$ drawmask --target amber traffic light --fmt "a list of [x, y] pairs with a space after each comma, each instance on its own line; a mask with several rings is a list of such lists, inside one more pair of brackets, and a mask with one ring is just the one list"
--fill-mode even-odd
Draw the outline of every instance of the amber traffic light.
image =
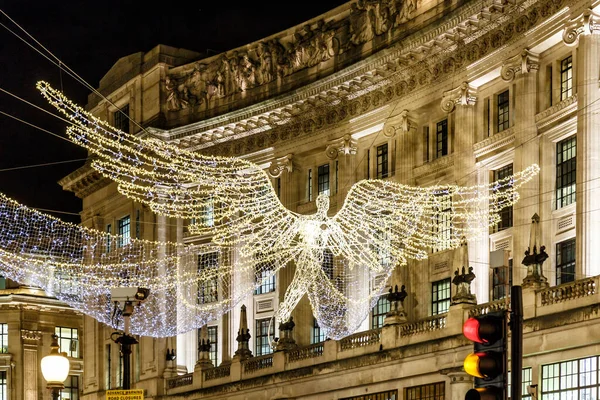
[[473, 352], [466, 357], [463, 365], [465, 372], [474, 377], [474, 389], [469, 390], [466, 395], [465, 400], [505, 400], [507, 393], [507, 361], [506, 342], [507, 320], [505, 311], [500, 311], [470, 318], [463, 324], [463, 333], [466, 338], [473, 342]]

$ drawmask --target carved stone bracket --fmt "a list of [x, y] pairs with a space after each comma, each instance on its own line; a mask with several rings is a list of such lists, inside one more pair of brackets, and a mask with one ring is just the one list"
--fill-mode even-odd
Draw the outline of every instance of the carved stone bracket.
[[352, 139], [350, 135], [345, 135], [341, 138], [330, 141], [330, 142], [325, 151], [328, 158], [333, 159], [337, 158], [338, 154], [352, 155], [356, 154], [357, 150], [356, 141]]
[[578, 16], [570, 20], [566, 25], [563, 32], [563, 40], [566, 46], [577, 46], [579, 37], [582, 34], [592, 34], [600, 32], [600, 14], [595, 13], [590, 8]]
[[41, 340], [42, 336], [42, 332], [37, 330], [33, 330], [21, 329], [21, 337], [23, 341], [29, 344], [36, 344]]
[[539, 70], [539, 55], [530, 51], [526, 47], [518, 54], [506, 60], [501, 69], [501, 77], [505, 82], [509, 82], [513, 80], [518, 72], [525, 74], [530, 72]]
[[277, 159], [272, 162], [268, 169], [268, 174], [273, 178], [280, 177], [284, 170], [287, 170], [289, 173], [293, 172], [293, 161], [292, 163], [293, 154], [288, 154], [285, 156]]
[[394, 137], [397, 131], [400, 130], [405, 134], [408, 133], [411, 128], [414, 124], [410, 119], [408, 115], [409, 111], [405, 109], [399, 115], [400, 119], [399, 123], [395, 124], [390, 124], [386, 126], [383, 130], [383, 135], [389, 138]]
[[476, 94], [476, 89], [468, 84], [468, 82], [463, 82], [460, 86], [454, 89], [444, 92], [443, 97], [441, 103], [441, 108], [444, 112], [448, 113], [452, 112], [457, 104], [462, 105], [474, 105], [477, 99]]

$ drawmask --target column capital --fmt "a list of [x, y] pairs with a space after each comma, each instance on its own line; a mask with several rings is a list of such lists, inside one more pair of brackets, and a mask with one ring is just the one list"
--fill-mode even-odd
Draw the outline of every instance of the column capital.
[[403, 109], [395, 118], [394, 116], [394, 121], [388, 124], [384, 127], [383, 132], [384, 136], [390, 138], [395, 136], [397, 131], [400, 131], [405, 134], [409, 132], [413, 128], [417, 126], [414, 121], [410, 119], [409, 114], [409, 110]]
[[474, 105], [477, 99], [476, 95], [477, 91], [475, 87], [471, 86], [468, 82], [464, 81], [459, 87], [450, 90], [443, 93], [443, 97], [441, 103], [441, 108], [443, 112], [449, 113], [454, 110], [456, 105]]
[[337, 158], [338, 154], [353, 155], [357, 152], [356, 140], [349, 135], [344, 135], [343, 137], [330, 141], [329, 144], [326, 148], [325, 152], [328, 158], [333, 159]]
[[565, 24], [565, 27], [563, 33], [563, 42], [568, 46], [575, 46], [578, 44], [579, 36], [582, 35], [598, 34], [600, 31], [600, 15], [592, 11], [592, 9], [588, 9], [579, 15], [573, 18]]
[[539, 55], [530, 51], [528, 48], [524, 48], [520, 53], [507, 59], [503, 64], [501, 70], [501, 78], [506, 82], [511, 82], [519, 72], [523, 75], [533, 71], [537, 72], [539, 69]]
[[293, 172], [293, 154], [287, 154], [286, 156], [278, 158], [271, 162], [271, 164], [268, 169], [268, 174], [273, 178], [280, 177], [284, 170], [286, 170], [290, 173]]

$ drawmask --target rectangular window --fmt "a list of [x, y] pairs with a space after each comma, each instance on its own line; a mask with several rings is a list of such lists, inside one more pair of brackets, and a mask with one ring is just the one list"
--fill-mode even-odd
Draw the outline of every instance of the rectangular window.
[[7, 400], [8, 398], [7, 376], [7, 372], [5, 369], [4, 371], [0, 371], [0, 400]]
[[446, 383], [442, 382], [435, 383], [417, 386], [409, 387], [405, 389], [405, 400], [445, 400], [445, 384]]
[[568, 399], [598, 399], [600, 395], [599, 390], [599, 385], [598, 367], [599, 355], [580, 359], [555, 363], [554, 364], [542, 365], [542, 381], [541, 400]]
[[451, 216], [452, 206], [452, 202], [449, 196], [441, 193], [437, 198], [438, 198], [437, 208], [435, 218], [434, 230], [433, 234], [436, 235], [438, 246], [433, 248], [431, 252], [438, 252], [449, 248], [452, 232]]
[[0, 353], [8, 353], [8, 324], [4, 323], [0, 324]]
[[2, 275], [0, 275], [0, 290], [2, 290], [6, 289], [6, 278]]
[[436, 158], [448, 155], [448, 128], [447, 119], [437, 123], [436, 128]]
[[339, 171], [339, 162], [340, 161], [336, 160], [335, 165], [335, 192], [337, 195], [338, 191]]
[[278, 198], [281, 198], [281, 178], [277, 178], [276, 184], [277, 190], [277, 194]]
[[440, 280], [432, 283], [432, 315], [436, 315], [441, 314], [448, 312], [450, 304], [451, 292], [451, 278]]
[[493, 301], [502, 299], [507, 297], [510, 291], [510, 287], [512, 286], [512, 268], [513, 260], [510, 258], [508, 266], [502, 266], [493, 268], [492, 285], [492, 299]]
[[[532, 367], [522, 368], [522, 384], [521, 399], [525, 400], [526, 399], [532, 399], [528, 392], [527, 387], [532, 384]], [[509, 370], [508, 377], [508, 385], [507, 387], [508, 397], [510, 400], [511, 388], [511, 374]]]
[[575, 238], [558, 243], [556, 246], [556, 284], [558, 285], [574, 281], [575, 279]]
[[113, 114], [114, 122], [114, 127], [119, 130], [125, 133], [129, 133], [129, 106], [128, 104]]
[[210, 340], [210, 348], [209, 357], [214, 366], [218, 366], [218, 326], [209, 326], [207, 329], [208, 337], [209, 342]]
[[119, 362], [115, 381], [119, 388], [123, 388], [123, 355], [119, 350], [118, 356], [119, 354]]
[[119, 247], [127, 246], [130, 242], [131, 236], [131, 223], [129, 215], [118, 220], [118, 233], [119, 237], [118, 242]]
[[509, 91], [507, 90], [497, 95], [497, 132], [501, 132], [509, 128]]
[[60, 392], [60, 400], [79, 400], [79, 377], [75, 375], [69, 375], [64, 384], [64, 388]]
[[313, 201], [313, 190], [312, 185], [313, 187], [312, 176], [312, 169], [309, 169], [308, 172], [308, 186], [307, 190], [308, 198], [308, 202]]
[[136, 211], [135, 231], [135, 237], [136, 239], [140, 239], [141, 235], [141, 213], [139, 209], [137, 210]]
[[258, 286], [255, 290], [255, 295], [258, 295], [267, 293], [274, 292], [276, 288], [276, 275], [273, 271], [272, 266], [266, 263], [256, 265], [256, 278]]
[[399, 400], [398, 394], [398, 390], [391, 390], [389, 391], [381, 392], [369, 394], [355, 396], [344, 398], [338, 400]]
[[112, 364], [111, 366], [112, 361], [111, 344], [106, 344], [105, 349], [105, 353], [106, 357], [105, 362], [105, 389], [108, 390], [112, 389]]
[[557, 143], [556, 168], [556, 208], [558, 209], [576, 202], [576, 137], [573, 136]]
[[213, 252], [209, 253], [199, 254], [198, 259], [198, 272], [200, 277], [207, 277], [198, 281], [198, 304], [203, 304], [217, 302], [218, 300], [218, 273], [219, 261], [217, 252]]
[[430, 127], [427, 126], [423, 127], [423, 140], [424, 144], [423, 155], [424, 162], [429, 162], [430, 160], [430, 143], [429, 132], [429, 128]]
[[[498, 232], [513, 226], [513, 209], [512, 205], [504, 207], [499, 213], [500, 221], [496, 224], [494, 228], [494, 232]], [[513, 166], [514, 165], [510, 164], [497, 170], [493, 171], [493, 175], [494, 182], [496, 182], [507, 178], [513, 174]], [[505, 186], [497, 190], [503, 192], [509, 189], [509, 187]]]
[[272, 353], [272, 349], [269, 342], [270, 337], [272, 339], [274, 335], [274, 322], [271, 317], [266, 319], [262, 319], [256, 320], [255, 349], [256, 356], [264, 355]]
[[68, 357], [78, 358], [78, 329], [76, 328], [61, 327], [57, 326], [55, 329], [55, 333], [58, 337], [58, 343], [60, 348], [59, 352], [66, 352]]
[[383, 295], [379, 299], [375, 306], [374, 306], [372, 311], [371, 328], [375, 329], [383, 327], [384, 320], [391, 307], [391, 304], [387, 298], [387, 296]]
[[316, 319], [317, 318], [313, 318], [313, 324], [311, 338], [311, 344], [313, 344], [323, 342], [326, 340], [326, 336], [324, 331], [320, 328]]
[[387, 143], [377, 147], [377, 179], [382, 179], [388, 177], [388, 145]]
[[573, 75], [572, 56], [569, 56], [561, 61], [561, 95], [560, 97], [561, 101], [573, 95]]
[[329, 164], [325, 164], [318, 167], [318, 194], [324, 193], [323, 194], [329, 195], [329, 185], [330, 181], [329, 174]]

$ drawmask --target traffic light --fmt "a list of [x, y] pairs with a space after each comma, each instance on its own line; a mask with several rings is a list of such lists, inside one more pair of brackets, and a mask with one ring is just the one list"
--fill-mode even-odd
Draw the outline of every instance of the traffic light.
[[504, 310], [470, 318], [463, 324], [463, 333], [465, 337], [474, 343], [474, 351], [465, 358], [464, 365], [465, 372], [475, 377], [475, 387], [467, 392], [465, 400], [506, 400], [507, 390], [507, 350], [506, 346], [507, 318]]

